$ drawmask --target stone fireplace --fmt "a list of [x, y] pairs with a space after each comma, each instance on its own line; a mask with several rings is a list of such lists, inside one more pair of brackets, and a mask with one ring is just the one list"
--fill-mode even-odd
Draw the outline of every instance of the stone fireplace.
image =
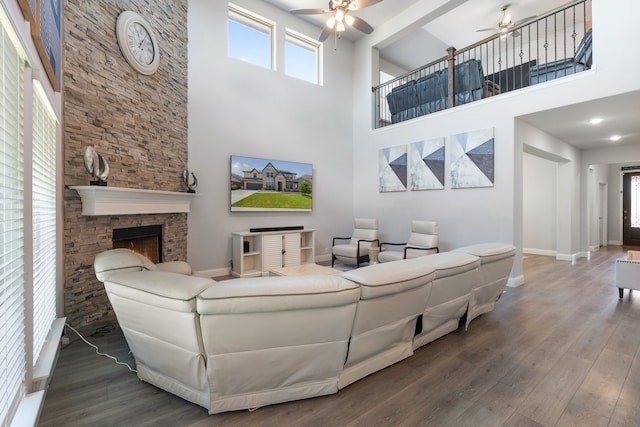
[[[102, 283], [96, 278], [92, 263], [97, 254], [113, 248], [113, 230], [162, 225], [162, 236], [159, 240], [161, 259], [165, 261], [187, 260], [188, 210], [158, 209], [156, 202], [147, 200], [149, 195], [184, 193], [186, 189], [182, 180], [182, 171], [188, 167], [188, 133], [187, 16], [188, 2], [184, 0], [134, 0], [130, 1], [102, 0], [90, 1], [70, 0], [63, 3], [63, 39], [62, 71], [64, 172], [64, 290], [63, 299], [64, 313], [70, 326], [90, 329], [102, 323], [116, 321]], [[120, 52], [113, 27], [118, 14], [122, 9], [132, 9], [141, 14], [158, 32], [162, 50], [161, 64], [157, 72], [143, 77], [130, 67]], [[81, 190], [91, 194], [102, 194], [107, 198], [92, 205], [85, 204], [75, 187], [88, 187], [89, 179], [83, 163], [83, 153], [87, 146], [92, 146], [109, 162], [108, 188]], [[131, 194], [133, 199], [125, 202], [120, 198]], [[120, 210], [125, 205], [133, 208], [126, 211]], [[93, 206], [92, 211], [87, 211], [87, 206]], [[162, 206], [173, 203], [165, 201]]]

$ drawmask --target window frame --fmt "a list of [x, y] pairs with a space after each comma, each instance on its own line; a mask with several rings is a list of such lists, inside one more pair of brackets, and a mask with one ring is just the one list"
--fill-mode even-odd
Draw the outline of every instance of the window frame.
[[[323, 44], [307, 36], [288, 28], [285, 29], [284, 44], [285, 55], [284, 62], [284, 71], [285, 75], [320, 86], [323, 86]], [[310, 51], [315, 54], [316, 61], [315, 68], [315, 82], [298, 77], [287, 72], [287, 65], [288, 57], [286, 54], [287, 44], [290, 43], [299, 47]]]
[[229, 21], [233, 21], [246, 26], [259, 32], [267, 34], [269, 38], [269, 45], [270, 65], [268, 68], [259, 63], [236, 57], [231, 55], [230, 49], [231, 40], [229, 36], [229, 29], [227, 29], [227, 57], [272, 70], [276, 70], [276, 45], [275, 41], [276, 27], [276, 23], [255, 13], [236, 5], [232, 3], [228, 3], [228, 10], [227, 27], [229, 27]]

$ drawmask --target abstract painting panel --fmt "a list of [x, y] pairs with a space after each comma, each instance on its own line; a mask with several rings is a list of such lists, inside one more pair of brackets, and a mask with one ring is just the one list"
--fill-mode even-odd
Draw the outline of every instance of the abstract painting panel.
[[445, 151], [445, 141], [443, 137], [422, 141], [416, 142], [409, 145], [408, 153], [409, 169], [409, 188], [412, 190], [444, 189], [445, 169], [444, 157]]
[[492, 187], [494, 183], [494, 128], [488, 128], [480, 130], [452, 135], [450, 139], [450, 156], [451, 166], [450, 170], [451, 182], [451, 188]]
[[406, 191], [407, 187], [407, 149], [406, 145], [384, 148], [379, 150], [379, 192], [385, 192]]

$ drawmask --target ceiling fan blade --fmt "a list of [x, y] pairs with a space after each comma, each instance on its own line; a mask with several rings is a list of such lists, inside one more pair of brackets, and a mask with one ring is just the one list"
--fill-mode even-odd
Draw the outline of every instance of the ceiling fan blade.
[[374, 30], [372, 26], [365, 21], [358, 17], [353, 15], [349, 15], [354, 19], [352, 26], [353, 27], [362, 32], [366, 34], [371, 34]]
[[384, 0], [355, 0], [356, 8], [357, 10], [365, 8], [371, 6], [380, 2]]
[[330, 11], [322, 9], [294, 9], [290, 10], [290, 13], [295, 14], [322, 14], [330, 12]]
[[322, 31], [320, 34], [318, 38], [318, 41], [323, 42], [326, 40], [332, 31], [332, 30], [325, 26], [324, 25]]
[[519, 25], [526, 22], [530, 21], [538, 17], [536, 16], [538, 15], [534, 15], [522, 19], [514, 23], [516, 24], [513, 25]]

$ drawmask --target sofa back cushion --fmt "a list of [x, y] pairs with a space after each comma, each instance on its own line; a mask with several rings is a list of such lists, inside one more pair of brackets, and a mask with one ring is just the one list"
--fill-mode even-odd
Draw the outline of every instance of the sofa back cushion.
[[350, 333], [360, 292], [358, 285], [335, 275], [287, 276], [238, 279], [220, 282], [198, 296], [197, 302], [207, 363], [206, 367], [211, 393], [210, 413], [252, 408], [285, 401], [335, 393], [338, 389], [338, 379], [346, 358]]
[[435, 268], [430, 264], [421, 260], [419, 257], [398, 262], [374, 264], [369, 266], [340, 273], [340, 276], [360, 285], [361, 289], [361, 299], [365, 299], [378, 298], [422, 286], [433, 281]]

